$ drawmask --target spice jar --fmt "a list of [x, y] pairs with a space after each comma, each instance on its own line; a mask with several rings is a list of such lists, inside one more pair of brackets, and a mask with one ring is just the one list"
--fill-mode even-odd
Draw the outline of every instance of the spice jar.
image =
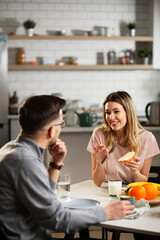
[[17, 64], [25, 64], [26, 62], [26, 56], [24, 48], [20, 48], [19, 50], [18, 48], [16, 60]]
[[121, 64], [126, 64], [126, 59], [125, 52], [123, 51], [121, 51], [120, 56], [120, 60]]
[[126, 55], [125, 53], [126, 59], [126, 64], [130, 64], [130, 56], [131, 54], [129, 50], [126, 50]]
[[107, 55], [108, 55], [108, 64], [116, 64], [116, 54], [114, 50], [110, 50], [112, 51], [109, 51]]

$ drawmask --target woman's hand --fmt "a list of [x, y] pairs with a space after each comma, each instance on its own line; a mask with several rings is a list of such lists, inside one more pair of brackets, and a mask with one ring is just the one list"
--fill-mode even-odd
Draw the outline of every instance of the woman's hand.
[[124, 163], [124, 165], [130, 168], [130, 170], [133, 174], [134, 175], [138, 173], [139, 173], [140, 165], [140, 158], [136, 156], [135, 156], [133, 160], [131, 161], [132, 162]]
[[107, 156], [109, 159], [110, 155], [109, 150], [107, 149], [105, 145], [101, 144], [98, 144], [96, 148], [95, 144], [94, 143], [93, 147], [95, 151], [94, 155], [96, 159], [97, 162], [100, 163], [101, 163], [103, 159]]

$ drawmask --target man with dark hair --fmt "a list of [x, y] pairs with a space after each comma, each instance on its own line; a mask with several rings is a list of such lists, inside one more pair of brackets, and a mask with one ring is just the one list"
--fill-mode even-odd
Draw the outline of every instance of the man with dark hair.
[[[103, 221], [122, 218], [127, 214], [132, 213], [134, 206], [130, 205], [130, 201], [122, 201], [114, 202], [105, 207], [98, 206], [86, 209], [75, 210], [71, 210], [64, 208], [57, 198], [53, 190], [55, 190], [59, 174], [59, 171], [62, 167], [67, 151], [65, 143], [59, 139], [61, 129], [65, 124], [62, 110], [66, 103], [64, 99], [48, 95], [41, 95], [32, 97], [28, 99], [20, 106], [18, 116], [21, 127], [21, 132], [17, 139], [6, 144], [0, 151], [0, 203], [0, 225], [4, 233], [8, 240], [14, 239], [29, 240], [46, 240], [51, 239], [50, 232], [46, 229], [50, 229], [58, 232], [71, 233], [77, 232], [81, 229], [86, 228], [90, 225]], [[43, 164], [43, 152], [47, 147], [51, 155], [51, 161], [47, 170]]]

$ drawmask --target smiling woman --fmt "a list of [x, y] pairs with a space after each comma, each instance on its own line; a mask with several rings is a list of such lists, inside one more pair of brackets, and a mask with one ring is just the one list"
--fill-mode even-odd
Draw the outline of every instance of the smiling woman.
[[107, 123], [111, 128], [112, 130], [116, 131], [120, 130], [118, 131], [123, 131], [123, 129], [125, 126], [127, 121], [126, 114], [126, 113], [123, 106], [120, 104], [116, 102], [107, 102], [105, 105], [105, 119]]
[[[111, 93], [107, 96], [103, 104], [103, 112], [104, 124], [100, 126], [95, 128], [88, 145], [87, 150], [91, 152], [92, 164], [92, 177], [96, 185], [99, 186], [101, 185], [103, 181], [114, 180], [121, 179], [123, 183], [127, 184], [131, 182], [140, 181], [147, 181], [152, 159], [152, 157], [160, 153], [156, 140], [153, 134], [143, 128], [140, 124], [137, 119], [133, 101], [130, 95], [127, 92], [121, 91]], [[129, 152], [135, 152], [135, 156], [131, 162], [119, 164], [118, 159]], [[113, 153], [109, 154], [110, 149], [112, 148], [115, 141], [117, 141], [117, 145]], [[102, 161], [107, 155], [108, 158], [103, 165]], [[152, 144], [152, 149], [148, 147]]]

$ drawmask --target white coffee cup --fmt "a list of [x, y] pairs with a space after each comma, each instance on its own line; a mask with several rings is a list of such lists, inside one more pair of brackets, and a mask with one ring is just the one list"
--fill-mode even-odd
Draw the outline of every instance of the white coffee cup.
[[70, 191], [71, 177], [71, 173], [61, 173], [59, 174], [58, 183], [57, 189], [58, 191], [58, 197], [63, 198], [68, 198], [70, 195]]
[[117, 194], [119, 194], [122, 188], [122, 181], [120, 180], [109, 180], [108, 183], [108, 191], [110, 196], [113, 197], [117, 197]]

